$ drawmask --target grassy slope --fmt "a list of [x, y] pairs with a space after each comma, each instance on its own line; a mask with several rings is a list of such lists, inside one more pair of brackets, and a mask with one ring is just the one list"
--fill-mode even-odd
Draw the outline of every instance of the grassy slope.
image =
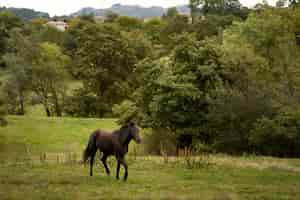
[[[10, 126], [0, 129], [0, 153], [11, 157], [2, 157], [0, 164], [0, 199], [114, 199], [126, 198], [133, 199], [156, 199], [160, 198], [175, 199], [300, 199], [300, 159], [283, 159], [256, 157], [250, 158], [238, 158], [220, 155], [211, 156], [208, 160], [211, 164], [207, 167], [188, 169], [183, 159], [175, 159], [165, 163], [162, 157], [141, 157], [136, 160], [132, 157], [128, 157], [129, 169], [129, 179], [127, 183], [115, 180], [115, 163], [112, 158], [109, 163], [112, 173], [111, 177], [105, 176], [103, 168], [98, 161], [94, 177], [88, 177], [88, 168], [78, 164], [71, 164], [67, 162], [56, 163], [54, 159], [42, 164], [37, 157], [31, 157], [30, 161], [14, 159], [19, 156], [26, 157], [24, 147], [29, 145], [32, 156], [41, 152], [81, 152], [91, 131], [100, 127], [110, 130], [117, 127], [114, 120], [80, 119], [65, 118], [25, 117], [9, 117]], [[12, 152], [17, 151], [17, 155]]]

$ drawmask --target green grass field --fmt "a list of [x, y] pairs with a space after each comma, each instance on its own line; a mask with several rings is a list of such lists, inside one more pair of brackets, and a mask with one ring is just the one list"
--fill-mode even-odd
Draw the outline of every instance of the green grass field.
[[104, 175], [104, 170], [99, 161], [96, 163], [94, 177], [88, 177], [88, 167], [80, 163], [80, 155], [86, 144], [89, 134], [97, 128], [103, 128], [109, 130], [119, 127], [113, 119], [86, 119], [34, 117], [30, 115], [25, 117], [18, 117], [12, 116], [8, 118], [9, 126], [0, 129], [0, 200], [11, 199], [210, 199], [214, 200], [245, 199], [300, 199], [300, 159], [284, 159], [260, 157], [234, 157], [223, 155], [211, 155], [203, 157], [189, 158], [195, 163], [191, 166], [187, 165], [188, 158], [168, 158], [149, 156], [141, 156], [135, 157], [132, 153], [127, 158], [129, 166], [129, 178], [127, 182], [115, 180], [115, 162], [113, 158], [108, 161], [113, 175], [109, 176]]

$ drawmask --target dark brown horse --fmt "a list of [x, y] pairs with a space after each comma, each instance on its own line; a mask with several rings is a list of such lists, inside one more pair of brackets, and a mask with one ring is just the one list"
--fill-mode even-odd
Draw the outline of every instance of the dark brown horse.
[[107, 174], [109, 175], [110, 171], [106, 163], [107, 157], [114, 155], [117, 160], [117, 169], [116, 178], [119, 179], [119, 174], [120, 166], [123, 165], [125, 169], [124, 181], [126, 180], [128, 175], [128, 167], [126, 162], [124, 158], [128, 150], [128, 146], [131, 140], [133, 139], [138, 143], [142, 142], [139, 136], [139, 131], [134, 123], [129, 123], [128, 125], [124, 126], [118, 130], [114, 131], [110, 133], [100, 129], [93, 132], [90, 136], [88, 144], [84, 152], [83, 157], [85, 163], [90, 157], [90, 176], [93, 176], [93, 164], [95, 155], [98, 149], [102, 152], [102, 156], [101, 160], [105, 168]]

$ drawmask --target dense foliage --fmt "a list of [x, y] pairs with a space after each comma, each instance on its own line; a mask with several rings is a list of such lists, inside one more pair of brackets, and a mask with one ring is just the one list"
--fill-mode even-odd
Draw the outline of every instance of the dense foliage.
[[[300, 78], [300, 10], [298, 1], [279, 1], [276, 8], [265, 4], [257, 5], [254, 10], [242, 7], [238, 0], [204, 0], [194, 1], [190, 1], [191, 16], [180, 14], [176, 8], [170, 8], [163, 17], [143, 20], [108, 13], [105, 21], [99, 23], [93, 16], [73, 17], [68, 21], [69, 27], [64, 33], [45, 25], [46, 21], [39, 18], [23, 25], [19, 18], [8, 12], [0, 13], [0, 57], [2, 72], [6, 74], [2, 86], [6, 110], [11, 114], [25, 114], [27, 107], [33, 104], [42, 104], [47, 116], [57, 116], [68, 115], [76, 117], [118, 117], [121, 124], [134, 119], [142, 127], [151, 129], [155, 137], [166, 138], [179, 148], [186, 147], [199, 148], [217, 152], [225, 152], [234, 154], [251, 153], [280, 156], [300, 156], [300, 146], [298, 141], [300, 136], [299, 116]], [[149, 141], [158, 141], [149, 137]]]

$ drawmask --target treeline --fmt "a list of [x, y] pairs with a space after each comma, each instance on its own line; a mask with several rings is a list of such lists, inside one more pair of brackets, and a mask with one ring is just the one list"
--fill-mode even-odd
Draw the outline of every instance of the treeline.
[[[24, 25], [17, 17], [5, 11], [0, 16], [0, 45], [1, 66], [6, 75], [2, 80], [2, 92], [6, 110], [11, 114], [25, 114], [27, 105], [42, 104], [47, 116], [58, 116], [67, 115], [77, 117], [119, 117], [121, 123], [133, 120], [143, 127], [153, 130], [152, 137], [164, 135], [168, 138], [172, 136], [177, 147], [189, 147], [214, 152], [224, 152], [236, 154], [251, 153], [279, 156], [300, 156], [300, 109], [299, 105], [300, 73], [300, 10], [298, 1], [287, 2], [280, 0], [275, 8], [264, 4], [258, 5], [252, 10], [242, 7], [238, 0], [212, 0], [197, 1], [190, 0], [190, 7], [192, 12], [190, 16], [180, 14], [175, 8], [171, 8], [163, 17], [142, 21], [135, 18], [120, 16], [108, 12], [104, 22], [97, 22], [91, 15], [69, 19], [67, 32], [61, 32], [45, 25], [46, 21], [42, 19], [36, 19]], [[156, 143], [157, 149], [162, 146]]]
[[50, 17], [48, 13], [36, 11], [32, 9], [22, 8], [12, 8], [0, 7], [0, 12], [4, 11], [8, 11], [11, 12], [21, 19], [22, 21], [27, 22], [28, 22], [36, 18], [42, 17], [41, 18], [49, 19]]

